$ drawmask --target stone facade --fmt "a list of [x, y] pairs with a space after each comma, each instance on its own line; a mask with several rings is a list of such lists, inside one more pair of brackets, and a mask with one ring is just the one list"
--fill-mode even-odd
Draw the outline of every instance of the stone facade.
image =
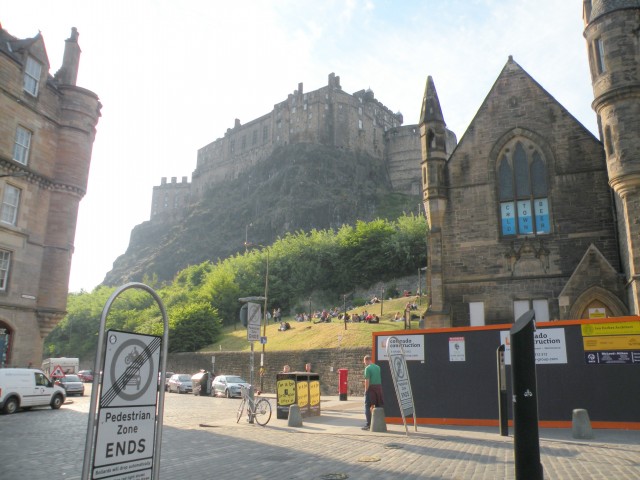
[[535, 309], [537, 321], [548, 320], [638, 314], [638, 274], [640, 267], [640, 54], [638, 47], [640, 1], [606, 2], [585, 0], [585, 23], [595, 97], [594, 105], [602, 131], [602, 143], [592, 135], [510, 57], [455, 150], [447, 144], [445, 121], [433, 80], [428, 78], [421, 117], [423, 199], [430, 229], [427, 286], [430, 304], [426, 326], [463, 326], [514, 322], [525, 310]]
[[91, 153], [101, 106], [98, 97], [93, 93], [76, 85], [80, 53], [76, 28], [66, 42], [62, 68], [51, 77], [44, 41], [41, 35], [28, 39], [18, 39], [0, 28], [0, 198], [2, 202], [0, 209], [0, 366], [14, 366], [39, 365], [42, 357], [43, 339], [65, 315], [70, 268], [79, 202], [86, 192]]
[[[224, 136], [198, 150], [196, 168], [193, 172], [189, 198], [192, 203], [197, 202], [207, 190], [228, 179], [235, 179], [269, 157], [278, 146], [304, 143], [331, 146], [346, 150], [364, 152], [385, 162], [394, 191], [416, 195], [420, 194], [420, 173], [416, 161], [420, 154], [420, 139], [417, 125], [402, 126], [403, 120], [402, 114], [393, 112], [374, 97], [374, 93], [368, 89], [349, 94], [342, 90], [339, 77], [332, 73], [328, 77], [327, 85], [317, 90], [305, 93], [302, 84], [285, 100], [276, 104], [271, 112], [245, 124], [236, 119], [234, 127], [228, 129]], [[164, 184], [154, 188], [151, 219], [157, 221], [182, 215], [189, 210], [189, 203], [176, 205], [155, 197], [163, 192]]]

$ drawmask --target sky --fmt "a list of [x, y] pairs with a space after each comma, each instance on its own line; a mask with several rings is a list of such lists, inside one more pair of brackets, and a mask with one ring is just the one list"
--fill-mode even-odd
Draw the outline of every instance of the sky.
[[150, 218], [152, 189], [164, 178], [188, 176], [195, 170], [198, 149], [223, 136], [237, 117], [243, 124], [268, 113], [302, 82], [305, 93], [325, 86], [330, 72], [340, 76], [342, 88], [350, 94], [369, 87], [385, 106], [404, 115], [404, 125], [417, 123], [427, 75], [433, 77], [447, 125], [460, 139], [510, 56], [588, 129], [597, 136], [596, 117], [590, 106], [592, 99], [580, 0], [232, 0], [192, 0], [184, 3], [173, 0], [56, 0], [0, 0], [0, 20], [3, 28], [16, 37], [27, 38], [43, 33], [53, 75], [61, 66], [65, 40], [77, 26], [82, 53], [77, 85], [97, 93], [103, 105], [94, 145], [87, 193], [80, 205], [69, 289], [73, 292], [93, 290], [128, 246], [132, 228]]

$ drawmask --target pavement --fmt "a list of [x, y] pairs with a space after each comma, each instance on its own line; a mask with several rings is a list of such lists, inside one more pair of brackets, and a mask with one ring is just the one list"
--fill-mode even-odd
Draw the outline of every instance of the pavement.
[[[342, 402], [336, 397], [321, 397], [322, 416], [304, 418], [302, 427], [289, 427], [287, 420], [277, 419], [272, 396], [273, 415], [266, 427], [247, 423], [244, 418], [237, 424], [235, 414], [239, 400], [188, 395], [166, 394], [160, 473], [160, 478], [209, 479], [217, 478], [264, 479], [389, 479], [398, 480], [437, 479], [515, 479], [513, 436], [500, 436], [497, 427], [444, 427], [410, 426], [407, 434], [403, 425], [388, 425], [385, 433], [361, 431], [364, 420], [362, 397], [352, 397]], [[89, 404], [88, 397], [74, 397], [59, 410], [41, 409], [0, 416], [0, 479], [80, 479]], [[640, 479], [640, 431], [594, 430], [594, 439], [575, 440], [568, 429], [540, 429], [540, 453], [545, 479], [602, 479], [613, 480]]]

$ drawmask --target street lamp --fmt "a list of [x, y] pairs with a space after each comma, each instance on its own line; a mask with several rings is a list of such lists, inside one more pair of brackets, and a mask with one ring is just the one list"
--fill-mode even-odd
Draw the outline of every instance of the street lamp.
[[262, 350], [260, 366], [260, 391], [263, 391], [265, 369], [264, 368], [264, 364], [266, 341], [267, 312], [268, 298], [269, 263], [269, 248], [259, 244], [253, 244], [245, 241], [245, 248], [254, 247], [259, 247], [263, 248], [267, 255], [266, 264], [265, 284], [264, 299], [263, 328], [263, 339], [261, 339], [262, 346]]

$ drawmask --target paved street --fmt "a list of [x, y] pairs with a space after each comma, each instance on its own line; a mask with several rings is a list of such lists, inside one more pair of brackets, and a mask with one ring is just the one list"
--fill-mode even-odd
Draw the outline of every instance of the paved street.
[[[288, 428], [286, 420], [277, 420], [275, 413], [267, 427], [235, 422], [235, 413], [239, 400], [167, 393], [161, 462], [161, 478], [326, 479], [514, 479], [513, 437], [500, 437], [496, 428], [445, 428], [421, 427], [405, 436], [404, 427], [392, 425], [387, 433], [379, 434], [360, 430], [363, 421], [362, 398], [351, 398], [346, 402], [340, 402], [334, 397], [322, 398], [322, 417], [304, 419], [302, 428]], [[80, 479], [90, 396], [74, 397], [57, 412], [47, 408], [0, 416], [0, 479]], [[613, 431], [595, 430], [594, 440], [573, 440], [569, 430], [541, 430], [541, 459], [547, 479], [640, 479], [640, 431]]]

